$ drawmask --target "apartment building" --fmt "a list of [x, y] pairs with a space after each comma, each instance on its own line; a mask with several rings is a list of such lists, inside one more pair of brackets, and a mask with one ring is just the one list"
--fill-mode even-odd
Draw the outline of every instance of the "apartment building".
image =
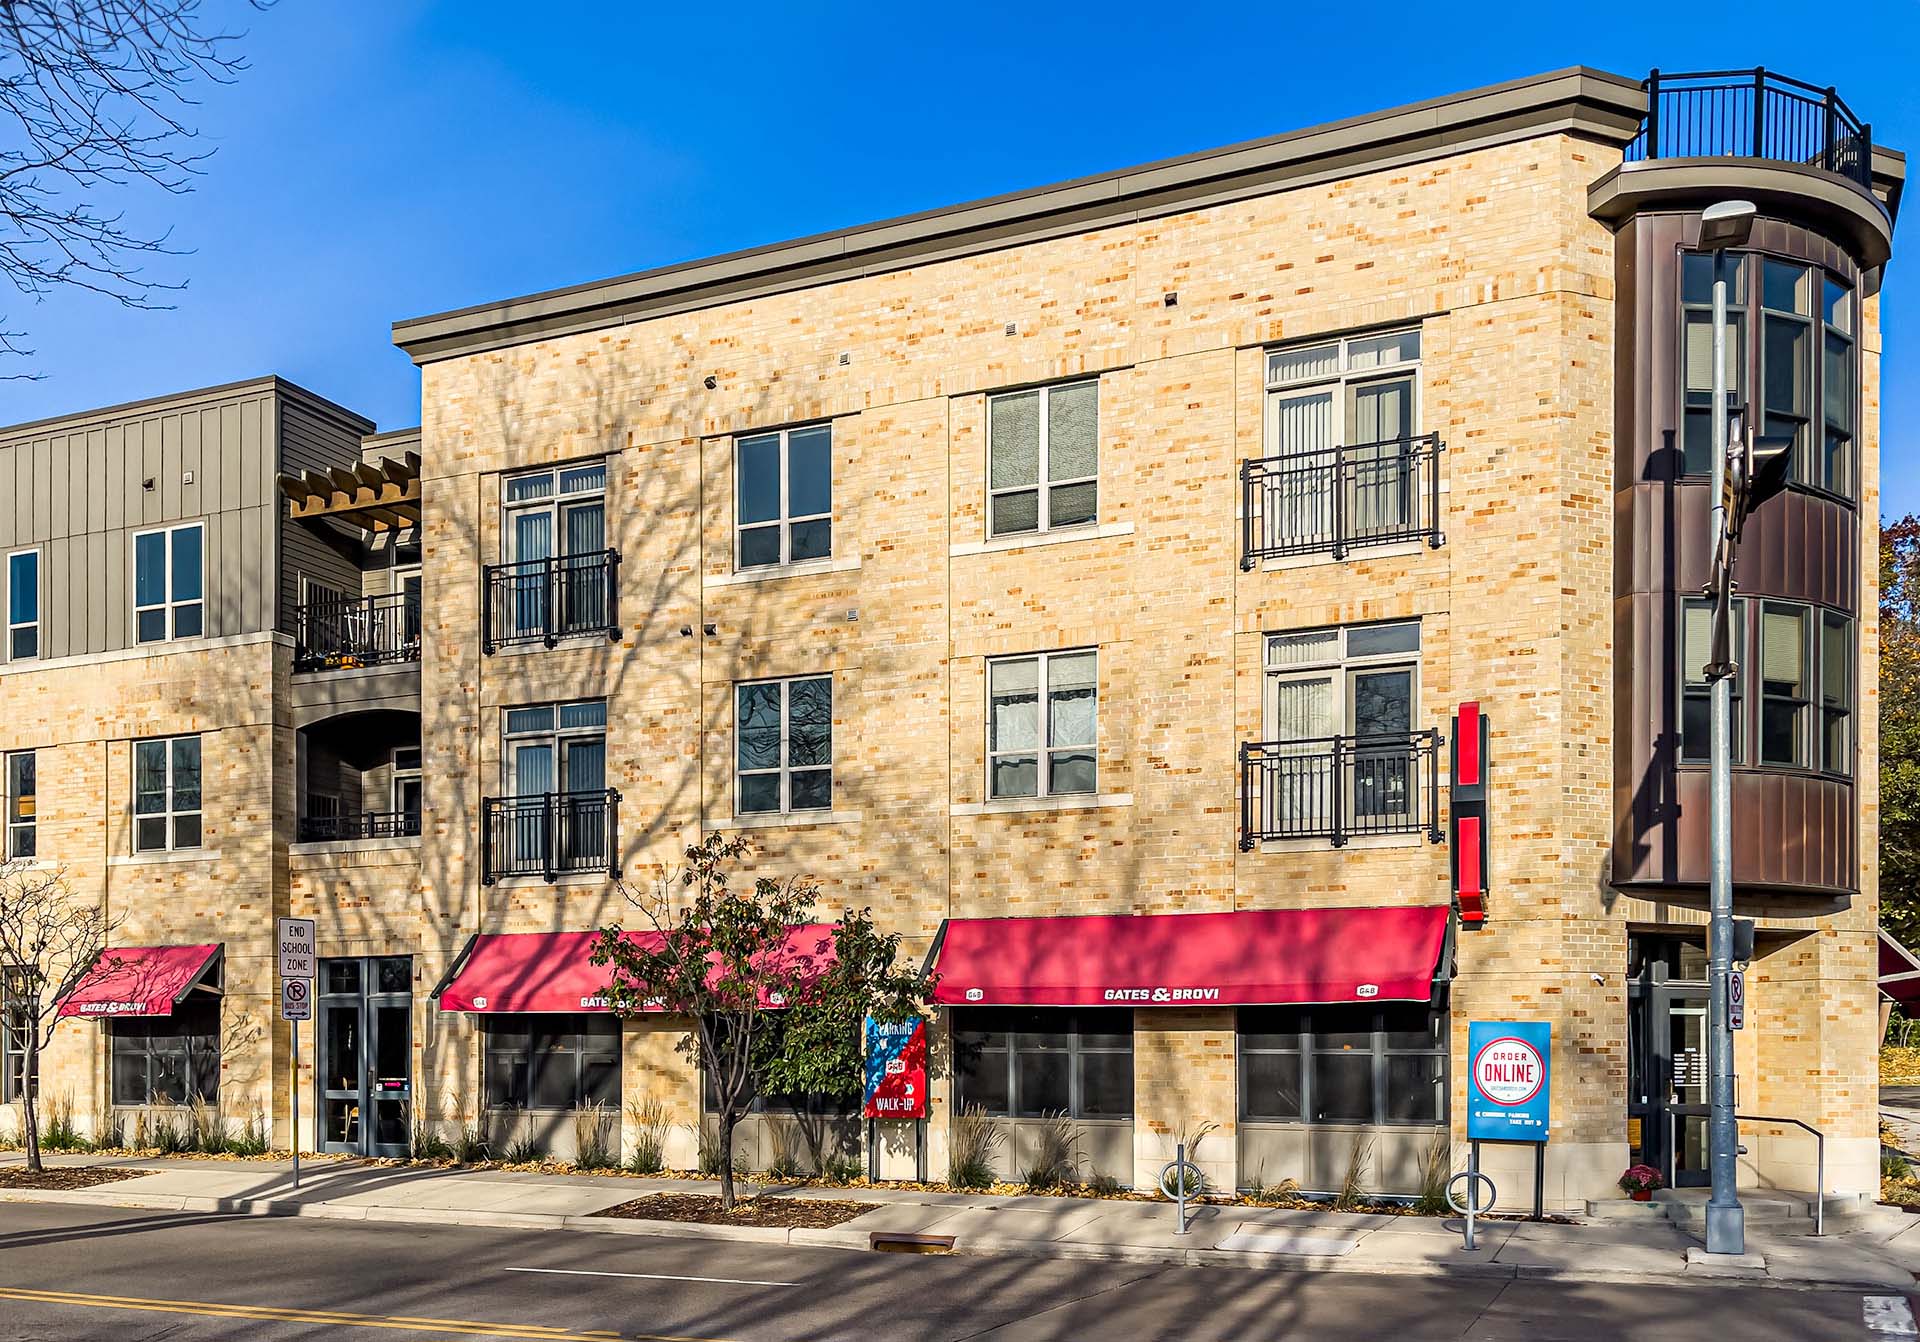
[[[0, 551], [28, 553], [0, 678], [0, 737], [34, 860], [60, 864], [127, 918], [120, 934], [177, 993], [138, 1015], [106, 984], [88, 990], [44, 1077], [94, 1123], [216, 1080], [223, 1112], [311, 1103], [322, 1149], [400, 1155], [417, 1129], [481, 1123], [566, 1153], [579, 1106], [658, 1100], [679, 1120], [669, 1160], [690, 1166], [704, 1101], [674, 1018], [615, 1019], [600, 1005], [585, 947], [704, 834], [744, 833], [756, 871], [818, 880], [825, 909], [865, 905], [941, 973], [927, 1158], [937, 1175], [955, 1110], [977, 1104], [1007, 1128], [1001, 1161], [1017, 1170], [1044, 1114], [1071, 1116], [1088, 1170], [1146, 1187], [1184, 1132], [1216, 1184], [1335, 1187], [1360, 1144], [1374, 1188], [1412, 1192], [1434, 1141], [1463, 1136], [1467, 1022], [1547, 1020], [1555, 1043], [1545, 1202], [1603, 1198], [1634, 1159], [1705, 1182], [1703, 630], [1708, 412], [1699, 211], [1720, 199], [1754, 200], [1761, 217], [1731, 266], [1738, 425], [1794, 437], [1794, 485], [1750, 522], [1741, 557], [1736, 899], [1760, 923], [1736, 1054], [1744, 1110], [1797, 1117], [1824, 1132], [1829, 1186], [1861, 1191], [1877, 1180], [1874, 865], [1879, 299], [1905, 168], [1833, 93], [1762, 73], [1633, 79], [1577, 68], [1187, 157], [812, 238], [396, 324], [423, 380], [421, 428], [388, 435], [283, 383], [247, 384], [261, 408], [228, 522], [139, 406], [0, 432], [0, 478], [19, 481]], [[285, 1028], [268, 1022], [270, 916], [320, 921], [316, 1022], [291, 1078]], [[747, 1131], [750, 1155], [860, 1147], [863, 1126], [815, 1102], [769, 1099]], [[1746, 1130], [1745, 1178], [1811, 1188], [1812, 1141], [1763, 1124]], [[66, 440], [102, 435], [105, 491], [74, 487]], [[1485, 1159], [1510, 1197], [1532, 1188], [1531, 1152], [1493, 1147]], [[916, 1135], [882, 1124], [883, 1169], [911, 1173]], [[113, 456], [137, 420], [147, 449]]]

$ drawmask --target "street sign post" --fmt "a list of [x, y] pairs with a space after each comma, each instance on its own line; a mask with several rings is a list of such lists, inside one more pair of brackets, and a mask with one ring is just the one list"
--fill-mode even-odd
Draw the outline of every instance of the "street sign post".
[[282, 918], [277, 920], [276, 935], [278, 968], [281, 978], [281, 1017], [288, 1022], [291, 1037], [290, 1116], [293, 1188], [298, 1191], [300, 1178], [299, 1125], [299, 1022], [311, 1019], [312, 982], [315, 972], [315, 921], [310, 918]]
[[1744, 971], [1732, 971], [1730, 975], [1728, 993], [1729, 1025], [1732, 1030], [1744, 1029]]

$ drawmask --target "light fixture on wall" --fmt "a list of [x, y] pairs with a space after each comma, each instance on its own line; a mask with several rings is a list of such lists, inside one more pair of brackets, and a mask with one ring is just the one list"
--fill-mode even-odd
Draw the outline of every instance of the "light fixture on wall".
[[717, 389], [718, 384], [716, 375], [708, 375], [703, 379], [703, 384], [706, 389], [711, 391]]

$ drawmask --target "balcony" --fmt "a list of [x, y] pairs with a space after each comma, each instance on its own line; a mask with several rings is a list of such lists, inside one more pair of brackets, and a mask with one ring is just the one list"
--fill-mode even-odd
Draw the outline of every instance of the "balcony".
[[489, 655], [502, 646], [541, 643], [550, 648], [563, 638], [600, 634], [615, 642], [619, 635], [618, 601], [618, 552], [606, 550], [489, 566], [484, 571], [485, 598], [482, 609], [483, 651]]
[[417, 595], [411, 593], [397, 593], [355, 598], [339, 594], [314, 597], [296, 608], [294, 671], [300, 672], [352, 669], [419, 662], [420, 653], [421, 613]]
[[1337, 560], [1358, 548], [1424, 541], [1431, 549], [1441, 546], [1438, 461], [1444, 446], [1436, 434], [1332, 448], [1247, 461], [1242, 464], [1243, 570], [1251, 570], [1263, 559], [1325, 553]]
[[1326, 839], [1337, 849], [1356, 837], [1425, 834], [1431, 843], [1440, 843], [1438, 760], [1441, 734], [1434, 730], [1242, 744], [1241, 751], [1241, 849], [1250, 850], [1263, 840]]
[[418, 837], [421, 832], [419, 811], [391, 811], [304, 815], [298, 817], [297, 842], [309, 843]]
[[602, 872], [610, 878], [618, 877], [618, 790], [604, 790], [486, 798], [483, 803], [482, 832], [482, 883], [489, 886], [502, 877], [540, 876], [550, 883], [563, 874]]
[[1842, 177], [1872, 194], [1872, 128], [1857, 117], [1835, 91], [1757, 69], [1676, 74], [1652, 70], [1647, 80], [1648, 110], [1641, 131], [1625, 148], [1626, 162], [1687, 158], [1753, 158], [1817, 168]]

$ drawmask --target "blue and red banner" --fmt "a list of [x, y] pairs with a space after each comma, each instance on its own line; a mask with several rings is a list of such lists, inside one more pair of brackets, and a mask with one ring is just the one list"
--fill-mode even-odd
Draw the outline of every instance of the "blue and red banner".
[[863, 1117], [883, 1119], [923, 1119], [927, 1117], [927, 1020], [918, 1017], [902, 1022], [880, 1022], [869, 1016], [865, 1022], [865, 1071]]

